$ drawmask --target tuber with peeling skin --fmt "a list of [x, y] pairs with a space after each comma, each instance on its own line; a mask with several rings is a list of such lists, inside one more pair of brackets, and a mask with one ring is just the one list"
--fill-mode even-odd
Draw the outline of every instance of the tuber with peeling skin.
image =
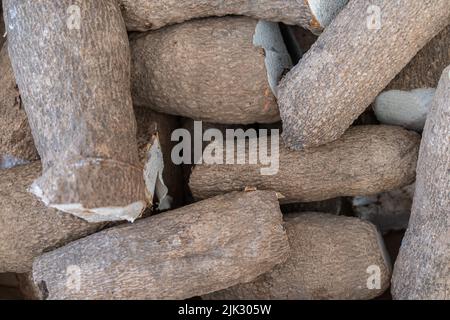
[[33, 139], [26, 115], [22, 105], [20, 95], [16, 83], [8, 52], [7, 41], [0, 51], [0, 156], [15, 158], [19, 160], [26, 160], [30, 161], [37, 160], [39, 156], [34, 144]]
[[42, 167], [38, 161], [34, 163], [17, 167], [12, 169], [0, 171], [0, 272], [11, 272], [22, 273], [31, 271], [32, 260], [46, 250], [64, 245], [69, 242], [88, 235], [97, 231], [104, 227], [104, 223], [92, 224], [66, 213], [59, 212], [54, 209], [45, 207], [39, 200], [27, 191], [30, 184], [38, 177]]
[[[0, 273], [5, 271], [18, 272], [29, 272], [34, 258], [44, 252], [61, 246], [69, 242], [88, 235], [108, 226], [104, 223], [90, 224], [83, 220], [47, 207], [26, 190], [38, 176], [42, 169], [39, 161], [9, 170], [0, 171]], [[183, 192], [183, 176], [180, 167], [175, 166], [170, 160], [171, 143], [169, 131], [178, 126], [178, 121], [173, 117], [153, 112], [145, 108], [136, 108], [135, 112], [138, 118], [138, 134], [137, 138], [142, 161], [141, 172], [145, 161], [145, 151], [156, 128], [159, 135], [165, 162], [163, 177], [168, 189], [169, 196], [173, 199], [172, 207], [178, 207], [184, 203]]]
[[333, 19], [346, 4], [349, 0], [309, 0], [305, 1], [291, 0], [259, 0], [256, 2], [253, 0], [187, 0], [183, 1], [175, 0], [120, 0], [122, 10], [128, 30], [141, 31], [145, 31], [157, 29], [167, 25], [179, 23], [196, 18], [201, 18], [214, 16], [241, 15], [277, 22], [282, 22], [288, 24], [299, 25], [316, 33], [320, 33]]
[[450, 20], [450, 1], [446, 0], [425, 1], [421, 0], [375, 0], [370, 2], [364, 1], [351, 1], [339, 14], [297, 65], [280, 82], [278, 93], [278, 101], [284, 130], [283, 138], [288, 148], [299, 149], [321, 145], [338, 139], [360, 114], [372, 103], [375, 98], [407, 64], [423, 46], [448, 25]]
[[421, 49], [402, 71], [395, 77], [385, 90], [410, 90], [420, 88], [436, 88], [443, 71], [450, 63], [450, 24], [444, 29]]
[[31, 191], [48, 206], [70, 213], [92, 222], [136, 219], [146, 207], [145, 188], [138, 157], [136, 141], [136, 123], [133, 112], [130, 90], [130, 55], [128, 37], [119, 6], [115, 0], [80, 0], [76, 5], [79, 10], [79, 17], [72, 17], [69, 10], [74, 1], [64, 0], [18, 2], [13, 0], [4, 0], [5, 20], [8, 33], [8, 47], [13, 68], [38, 151], [43, 162], [43, 173], [33, 184]]
[[[140, 220], [132, 225], [124, 225], [105, 230], [44, 254], [36, 259], [33, 265], [33, 279], [36, 286], [46, 289], [41, 292], [46, 299], [184, 299], [220, 290], [239, 283], [251, 281], [286, 260], [289, 252], [287, 237], [282, 225], [282, 217], [275, 192], [258, 191], [226, 194], [172, 211]], [[82, 280], [77, 287], [66, 286], [68, 278], [67, 268], [76, 268]]]
[[286, 299], [371, 299], [380, 295], [388, 288], [391, 271], [390, 259], [381, 236], [373, 224], [356, 218], [319, 213], [287, 214], [284, 223], [290, 246], [290, 256], [286, 262], [277, 266], [269, 272], [259, 277], [254, 281], [242, 284], [201, 297], [205, 299], [229, 300]]
[[444, 70], [431, 106], [425, 126], [420, 149], [417, 170], [417, 178], [412, 210], [409, 224], [398, 255], [394, 268], [391, 291], [394, 299], [449, 299], [450, 295], [450, 230], [449, 226], [450, 214], [450, 66]]
[[[257, 189], [274, 190], [282, 194], [281, 203], [318, 201], [343, 196], [354, 196], [378, 193], [396, 188], [412, 183], [415, 177], [415, 169], [420, 140], [420, 136], [416, 133], [398, 127], [381, 125], [357, 126], [351, 128], [339, 139], [332, 143], [302, 151], [296, 151], [290, 150], [280, 143], [279, 152], [279, 171], [273, 175], [261, 175], [261, 168], [269, 167], [258, 159], [258, 164], [224, 164], [197, 164], [192, 172], [189, 183], [193, 196], [198, 199], [202, 199], [236, 190], [243, 190], [247, 187], [256, 187]], [[259, 147], [250, 154], [247, 142], [245, 153], [245, 159], [258, 158]], [[272, 153], [279, 150], [271, 150]]]
[[132, 55], [132, 92], [134, 104], [147, 106], [155, 111], [188, 117], [193, 119], [220, 123], [232, 123], [245, 124], [257, 122], [275, 122], [279, 120], [279, 113], [275, 95], [276, 86], [284, 71], [291, 67], [291, 61], [277, 24], [244, 17], [225, 17], [223, 18], [210, 18], [191, 21], [144, 34], [138, 34], [130, 40]]
[[147, 148], [150, 140], [153, 135], [157, 134], [159, 138], [163, 158], [164, 168], [162, 176], [168, 189], [168, 194], [171, 208], [177, 208], [185, 203], [184, 191], [187, 184], [184, 179], [182, 167], [174, 164], [171, 159], [171, 152], [176, 143], [171, 140], [171, 135], [173, 131], [182, 126], [178, 118], [170, 115], [155, 112], [145, 107], [134, 106], [134, 111], [136, 115], [137, 123], [137, 137], [139, 156], [141, 162], [145, 165]]

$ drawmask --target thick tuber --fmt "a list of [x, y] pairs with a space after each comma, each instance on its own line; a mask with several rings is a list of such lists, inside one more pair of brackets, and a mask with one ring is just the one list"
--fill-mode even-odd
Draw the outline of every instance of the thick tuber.
[[132, 107], [130, 83], [130, 52], [126, 29], [119, 6], [115, 0], [79, 0], [75, 6], [71, 0], [25, 1], [4, 0], [5, 19], [8, 35], [8, 48], [14, 72], [29, 121], [37, 149], [42, 159], [43, 173], [33, 184], [32, 192], [48, 206], [76, 215], [92, 222], [116, 220], [135, 220], [146, 208], [145, 186], [139, 163], [136, 140], [136, 123]]
[[283, 137], [287, 146], [294, 149], [299, 149], [322, 145], [337, 139], [343, 134], [360, 114], [372, 103], [375, 98], [407, 64], [423, 46], [448, 25], [450, 21], [450, 0], [401, 0], [397, 1], [385, 0], [368, 1], [350, 1], [297, 65], [284, 77], [279, 86], [278, 101], [284, 130]]
[[43, 255], [36, 259], [33, 266], [33, 278], [35, 283], [41, 290], [42, 298], [51, 299], [184, 299], [223, 289], [244, 282], [251, 281], [287, 259], [289, 247], [286, 235], [282, 225], [282, 218], [275, 192], [256, 191], [256, 192], [233, 193], [206, 200], [166, 213], [140, 220], [133, 225], [124, 225], [105, 230]]

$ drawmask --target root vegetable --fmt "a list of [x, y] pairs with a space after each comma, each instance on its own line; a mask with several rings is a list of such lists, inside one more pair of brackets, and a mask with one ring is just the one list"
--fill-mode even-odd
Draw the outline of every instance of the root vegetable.
[[204, 296], [205, 299], [349, 299], [371, 299], [381, 294], [388, 288], [391, 270], [390, 259], [386, 251], [383, 240], [375, 226], [370, 223], [354, 218], [318, 213], [304, 213], [302, 214], [291, 214], [285, 217], [285, 226], [291, 249], [290, 256], [286, 262], [277, 266], [271, 271], [259, 277], [253, 282], [241, 284], [227, 289]]
[[256, 3], [252, 0], [228, 0], [225, 2], [221, 0], [209, 0], [205, 1], [191, 0], [184, 1], [172, 0], [120, 0], [125, 21], [129, 30], [145, 31], [157, 29], [170, 24], [179, 23], [196, 18], [215, 16], [236, 15], [242, 15], [277, 22], [283, 22], [287, 24], [297, 24], [314, 32], [318, 33], [326, 27], [346, 4], [349, 0], [310, 0], [306, 1], [288, 0], [261, 0]]
[[192, 193], [195, 198], [201, 199], [236, 190], [242, 190], [247, 187], [256, 187], [257, 189], [274, 190], [280, 193], [284, 197], [279, 200], [283, 203], [318, 201], [343, 196], [352, 196], [373, 194], [393, 189], [412, 183], [415, 177], [415, 170], [420, 140], [420, 136], [413, 132], [397, 127], [381, 125], [372, 126], [356, 126], [351, 128], [338, 140], [332, 143], [308, 150], [300, 151], [293, 151], [280, 144], [279, 150], [271, 150], [271, 155], [279, 151], [279, 169], [277, 173], [272, 175], [261, 175], [261, 168], [266, 168], [268, 164], [263, 164], [258, 157], [259, 150], [245, 149], [245, 159], [258, 159], [258, 164], [237, 164], [226, 164], [225, 157], [223, 164], [198, 164], [193, 170], [189, 183]]
[[8, 47], [13, 68], [38, 151], [42, 159], [43, 175], [33, 183], [32, 192], [48, 206], [76, 215], [92, 222], [116, 220], [135, 220], [146, 207], [145, 188], [142, 173], [140, 169], [135, 138], [136, 124], [133, 112], [130, 90], [130, 62], [129, 44], [125, 25], [118, 5], [115, 0], [81, 0], [75, 5], [70, 0], [34, 1], [18, 2], [14, 0], [4, 0], [5, 20], [8, 30]]
[[[140, 220], [133, 225], [115, 227], [95, 234], [43, 255], [35, 260], [33, 267], [33, 278], [35, 283], [41, 290], [42, 298], [53, 299], [183, 299], [219, 290], [243, 282], [251, 281], [286, 260], [289, 250], [286, 234], [282, 226], [282, 218], [275, 192], [257, 192], [233, 193], [200, 202], [166, 213]], [[66, 285], [71, 273], [67, 269], [76, 270], [75, 275], [79, 275], [79, 281], [73, 285]]]
[[417, 179], [412, 211], [407, 231], [403, 240], [399, 255], [395, 264], [392, 282], [392, 294], [395, 299], [450, 299], [450, 253], [449, 249], [450, 239], [449, 223], [450, 219], [450, 82], [450, 66], [444, 70], [429, 113], [424, 130], [419, 156], [417, 171]]
[[18, 167], [0, 172], [0, 206], [1, 210], [0, 219], [0, 272], [13, 272], [22, 273], [31, 271], [32, 260], [46, 250], [58, 247], [97, 231], [105, 226], [105, 224], [92, 224], [75, 217], [44, 206], [39, 200], [26, 190], [39, 175], [41, 168], [40, 163], [36, 162], [31, 164]]
[[448, 25], [450, 20], [450, 2], [446, 0], [427, 1], [417, 0], [402, 0], [398, 1], [376, 0], [369, 3], [365, 1], [350, 1], [297, 65], [279, 82], [278, 101], [284, 129], [283, 137], [287, 146], [294, 149], [299, 149], [322, 145], [337, 139], [344, 133], [358, 116], [372, 103], [375, 98], [407, 64], [423, 46]]
[[436, 88], [443, 71], [450, 63], [450, 24], [429, 42], [425, 46], [408, 64], [394, 79], [385, 90], [410, 90], [420, 88]]
[[[0, 172], [0, 207], [2, 208], [0, 216], [0, 272], [8, 271], [21, 273], [31, 271], [32, 260], [46, 250], [53, 249], [102, 229], [107, 225], [103, 223], [91, 224], [56, 210], [46, 207], [27, 191], [32, 182], [38, 177], [41, 170], [40, 164], [36, 162], [31, 164]], [[173, 200], [172, 207], [178, 207], [184, 203], [184, 198], [182, 193], [184, 189], [183, 183], [184, 179], [180, 168], [170, 161], [171, 144], [169, 131], [178, 126], [177, 119], [170, 116], [156, 113], [144, 108], [136, 108], [135, 112], [138, 117], [138, 133], [137, 137], [142, 163], [145, 159], [145, 150], [156, 129], [159, 134], [164, 155], [165, 165], [163, 173], [164, 181], [168, 188], [168, 192]]]
[[151, 107], [155, 111], [188, 117], [193, 119], [221, 123], [237, 123], [244, 124], [258, 122], [275, 122], [279, 120], [279, 113], [275, 96], [275, 90], [282, 73], [292, 65], [277, 24], [260, 21], [244, 17], [225, 17], [197, 20], [139, 35], [131, 40], [132, 60], [132, 88], [133, 100], [136, 105]]

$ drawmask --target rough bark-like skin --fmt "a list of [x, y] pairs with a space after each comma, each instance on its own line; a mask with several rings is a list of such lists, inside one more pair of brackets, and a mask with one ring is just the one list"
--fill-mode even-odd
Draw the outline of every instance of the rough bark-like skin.
[[173, 0], [120, 0], [125, 21], [129, 30], [144, 31], [157, 29], [166, 25], [179, 23], [196, 18], [215, 16], [236, 15], [242, 15], [260, 19], [299, 25], [316, 32], [320, 31], [323, 28], [311, 12], [307, 1], [285, 0], [260, 0], [256, 1], [250, 0], [189, 0], [185, 1]]
[[[80, 29], [70, 24], [71, 15], [67, 9], [74, 4], [71, 0], [33, 1], [4, 0], [5, 22], [8, 26], [8, 46], [13, 68], [32, 130], [37, 149], [43, 161], [43, 175], [36, 181], [34, 190], [47, 204], [56, 206], [78, 204], [87, 210], [99, 208], [125, 207], [133, 203], [145, 208], [144, 181], [140, 170], [135, 136], [136, 126], [130, 92], [130, 54], [126, 28], [118, 5], [115, 0], [80, 0], [76, 2], [80, 9]], [[109, 209], [106, 214], [88, 212], [75, 212], [70, 209], [66, 211], [90, 220], [133, 219], [143, 210], [135, 210], [129, 215], [111, 215]]]
[[[391, 271], [390, 263], [386, 253], [383, 241], [375, 226], [368, 222], [350, 217], [336, 216], [320, 213], [310, 213], [306, 214], [291, 214], [285, 217], [285, 225], [291, 249], [290, 257], [285, 263], [277, 266], [271, 271], [259, 277], [253, 282], [238, 285], [203, 297], [207, 299], [371, 299], [381, 294], [388, 288]], [[374, 265], [380, 268], [381, 284], [380, 289], [368, 289], [367, 285], [370, 274], [366, 272], [368, 267]]]
[[16, 85], [15, 79], [8, 53], [7, 41], [0, 51], [0, 155], [9, 155], [24, 160], [37, 160], [39, 156], [35, 147], [25, 111], [21, 103], [19, 91]]
[[448, 25], [422, 49], [394, 79], [385, 90], [390, 90], [394, 89], [401, 90], [410, 90], [420, 88], [436, 88], [443, 70], [450, 64], [450, 25]]
[[164, 168], [163, 175], [164, 181], [169, 190], [169, 194], [173, 199], [172, 208], [176, 208], [184, 204], [184, 192], [186, 184], [183, 175], [182, 166], [176, 165], [171, 161], [171, 153], [172, 149], [176, 143], [171, 141], [171, 133], [182, 125], [177, 117], [155, 112], [145, 107], [135, 107], [134, 110], [136, 115], [137, 125], [137, 138], [140, 162], [146, 159], [146, 148], [153, 134], [158, 133], [164, 158]]
[[[39, 255], [48, 248], [55, 248], [92, 233], [102, 228], [106, 224], [89, 224], [81, 220], [53, 209], [47, 208], [26, 190], [39, 175], [41, 168], [39, 162], [9, 170], [0, 171], [0, 271], [23, 272], [30, 271], [33, 258]], [[169, 189], [169, 193], [173, 198], [173, 208], [183, 204], [184, 179], [180, 167], [173, 165], [170, 159], [171, 144], [169, 132], [178, 125], [178, 121], [173, 117], [153, 112], [145, 108], [136, 108], [135, 110], [138, 120], [137, 140], [139, 145], [139, 153], [144, 161], [145, 150], [156, 128], [157, 128], [165, 157], [165, 166], [163, 174], [164, 180]]]
[[[43, 255], [35, 260], [33, 267], [33, 280], [42, 290], [43, 297], [50, 299], [182, 299], [217, 291], [239, 283], [251, 281], [286, 260], [289, 252], [287, 237], [282, 225], [282, 218], [275, 192], [255, 192], [233, 193], [200, 202], [166, 213], [141, 220], [131, 226], [120, 226], [100, 232]], [[79, 268], [80, 280], [80, 288], [65, 287], [68, 279], [67, 269], [71, 265]]]
[[20, 273], [30, 271], [33, 259], [49, 248], [55, 248], [99, 230], [105, 224], [90, 224], [78, 218], [44, 206], [39, 200], [26, 190], [39, 175], [41, 168], [39, 162], [35, 163], [6, 170], [0, 171], [0, 272], [15, 272]]
[[132, 90], [134, 104], [147, 106], [158, 112], [180, 115], [199, 120], [221, 123], [236, 123], [275, 122], [280, 119], [276, 100], [269, 85], [265, 62], [264, 49], [253, 44], [253, 37], [258, 20], [243, 17], [227, 17], [223, 18], [212, 18], [192, 21], [140, 35], [131, 41], [132, 59]]
[[450, 299], [450, 155], [450, 66], [444, 70], [426, 122], [419, 155], [416, 187], [410, 221], [394, 269], [394, 273], [392, 281], [392, 294], [395, 299]]
[[[450, 0], [375, 0], [370, 2], [364, 1], [350, 1], [303, 58], [298, 65], [291, 70], [279, 84], [278, 101], [284, 128], [283, 137], [288, 147], [296, 149], [306, 148], [324, 144], [339, 138], [352, 123], [370, 104], [375, 98], [406, 65], [423, 46], [450, 23]], [[381, 28], [373, 31], [367, 27], [371, 16], [367, 12], [373, 5], [379, 6], [381, 14]]]
[[[302, 151], [291, 151], [280, 143], [279, 158], [279, 172], [274, 175], [261, 175], [260, 169], [268, 166], [260, 164], [250, 165], [247, 160], [247, 164], [197, 165], [194, 169], [190, 178], [190, 188], [194, 197], [201, 199], [236, 190], [242, 190], [246, 187], [255, 187], [259, 189], [275, 190], [285, 197], [279, 200], [284, 203], [318, 201], [343, 196], [351, 196], [372, 194], [393, 189], [409, 184], [414, 181], [416, 164], [420, 140], [420, 136], [413, 132], [397, 127], [378, 125], [372, 126], [356, 126], [351, 128], [338, 141], [322, 146]], [[246, 155], [246, 160], [249, 156], [247, 146]]]

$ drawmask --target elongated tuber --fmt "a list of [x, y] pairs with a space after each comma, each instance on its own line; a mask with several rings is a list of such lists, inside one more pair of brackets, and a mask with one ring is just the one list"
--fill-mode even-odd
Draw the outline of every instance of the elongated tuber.
[[156, 31], [138, 35], [131, 40], [132, 60], [132, 88], [133, 100], [136, 105], [143, 105], [160, 112], [189, 117], [194, 119], [222, 123], [234, 123], [275, 122], [279, 120], [279, 113], [275, 97], [277, 84], [284, 71], [290, 68], [291, 61], [277, 24], [260, 21], [245, 17], [226, 17], [197, 20], [173, 26]]
[[204, 296], [205, 299], [340, 299], [371, 299], [381, 294], [388, 288], [391, 271], [390, 260], [382, 238], [373, 224], [354, 218], [319, 213], [304, 213], [302, 214], [290, 214], [285, 217], [285, 226], [291, 248], [290, 256], [286, 262], [277, 266], [271, 271], [259, 277], [253, 282], [242, 284]]
[[314, 32], [318, 33], [326, 27], [346, 4], [349, 0], [310, 0], [306, 1], [290, 0], [260, 0], [256, 3], [252, 0], [229, 0], [225, 1], [221, 0], [187, 0], [183, 1], [175, 0], [120, 0], [121, 5], [126, 24], [129, 30], [143, 31], [161, 28], [166, 25], [178, 23], [196, 18], [215, 16], [236, 15], [242, 15], [267, 20], [289, 24], [299, 25]]
[[257, 148], [246, 147], [241, 156], [245, 155], [245, 159], [258, 159], [257, 164], [227, 164], [225, 160], [220, 164], [200, 164], [195, 166], [191, 175], [189, 185], [194, 197], [201, 199], [236, 190], [243, 190], [247, 187], [254, 187], [258, 189], [274, 190], [282, 194], [281, 203], [318, 201], [343, 196], [352, 196], [372, 194], [393, 189], [409, 184], [414, 181], [416, 163], [420, 140], [420, 136], [413, 132], [397, 127], [381, 125], [372, 126], [356, 126], [351, 128], [338, 140], [332, 143], [308, 150], [300, 151], [291, 151], [281, 143], [279, 149], [270, 150], [271, 155], [279, 153], [279, 171], [272, 175], [261, 175], [261, 169], [270, 166], [257, 158], [262, 141], [250, 140], [251, 145], [259, 144]]
[[[170, 212], [140, 220], [133, 225], [125, 225], [105, 230], [43, 255], [36, 259], [33, 266], [33, 278], [36, 285], [41, 288], [43, 298], [52, 299], [182, 299], [204, 294], [226, 288], [239, 283], [251, 281], [287, 259], [289, 247], [285, 231], [282, 226], [282, 218], [275, 192], [256, 191], [223, 195], [187, 206]], [[73, 286], [67, 278], [77, 274], [79, 281], [75, 281]], [[76, 270], [71, 273], [66, 270]]]
[[115, 0], [82, 0], [74, 4], [70, 0], [34, 1], [19, 2], [12, 0], [5, 0], [4, 4], [5, 18], [8, 34], [8, 47], [13, 68], [38, 151], [43, 163], [43, 175], [33, 183], [32, 192], [47, 205], [83, 218], [89, 221], [135, 220], [146, 207], [145, 189], [142, 172], [139, 167], [136, 139], [136, 123], [133, 112], [130, 90], [130, 57], [128, 37], [119, 6]]
[[449, 226], [450, 216], [450, 88], [450, 66], [444, 70], [429, 113], [424, 130], [419, 156], [417, 171], [417, 179], [410, 222], [401, 246], [398, 258], [395, 264], [392, 282], [392, 294], [395, 299], [450, 299], [450, 230]]
[[407, 64], [423, 46], [450, 23], [450, 2], [446, 0], [425, 1], [421, 0], [376, 0], [374, 1], [350, 1], [302, 59], [283, 79], [279, 86], [278, 101], [284, 129], [283, 136], [286, 145], [291, 148], [300, 149], [321, 145], [338, 139], [360, 114], [372, 103], [375, 98]]

